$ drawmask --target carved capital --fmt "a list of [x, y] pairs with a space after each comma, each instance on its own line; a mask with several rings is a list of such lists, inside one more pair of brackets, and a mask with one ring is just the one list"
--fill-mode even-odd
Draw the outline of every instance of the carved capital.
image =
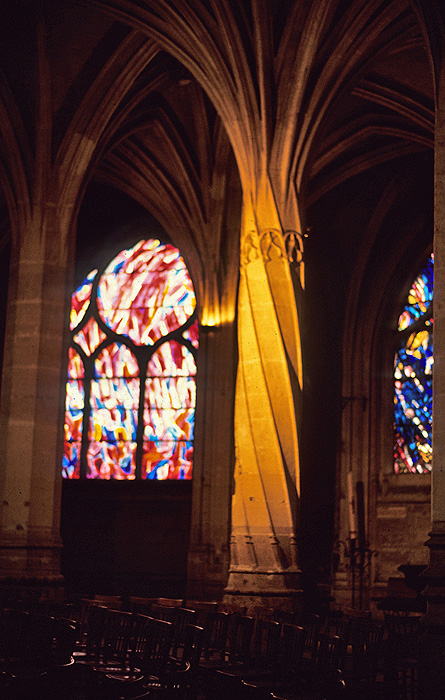
[[298, 267], [303, 262], [304, 254], [304, 240], [307, 236], [307, 233], [303, 234], [297, 231], [291, 230], [283, 231], [277, 228], [271, 228], [258, 232], [252, 230], [247, 232], [243, 238], [241, 249], [241, 265], [244, 266], [257, 259], [261, 256], [266, 263], [271, 262], [276, 259], [284, 259]]

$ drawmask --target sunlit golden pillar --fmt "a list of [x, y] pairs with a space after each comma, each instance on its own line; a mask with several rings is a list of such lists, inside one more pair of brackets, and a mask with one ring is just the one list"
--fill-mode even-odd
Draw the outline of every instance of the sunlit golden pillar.
[[[294, 285], [300, 285], [299, 269], [292, 273], [291, 265], [301, 263], [301, 235], [293, 231], [286, 232], [281, 229], [278, 215], [272, 204], [267, 208], [245, 202], [243, 213], [238, 310], [238, 348], [239, 356], [235, 408], [235, 449], [236, 457], [234, 493], [232, 503], [231, 558], [226, 596], [243, 596], [248, 605], [257, 603], [259, 598], [287, 599], [300, 595], [300, 586], [296, 534], [299, 498], [298, 418], [301, 408], [301, 355], [298, 319]], [[258, 225], [260, 220], [265, 221], [265, 227]]]

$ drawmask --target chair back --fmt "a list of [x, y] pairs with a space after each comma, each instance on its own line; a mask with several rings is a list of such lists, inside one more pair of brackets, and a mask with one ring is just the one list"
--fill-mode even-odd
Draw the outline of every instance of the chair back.
[[183, 599], [181, 599], [160, 597], [155, 601], [160, 605], [164, 606], [181, 607], [183, 604]]
[[120, 610], [106, 609], [104, 621], [103, 646], [102, 650], [103, 662], [106, 665], [112, 662], [117, 664], [124, 668], [127, 666], [128, 655], [130, 651], [134, 634], [135, 624], [135, 618], [132, 613], [126, 612]]
[[217, 658], [222, 661], [225, 661], [230, 620], [230, 616], [228, 612], [219, 611], [211, 611], [208, 613], [204, 630], [203, 654], [206, 661]]
[[229, 628], [229, 663], [247, 663], [251, 657], [251, 647], [255, 624], [255, 621], [253, 617], [235, 614], [230, 617], [232, 617], [231, 624]]
[[281, 626], [278, 622], [259, 618], [256, 622], [253, 647], [254, 655], [254, 661], [257, 666], [262, 668], [269, 667], [275, 667], [281, 651], [280, 646]]
[[183, 650], [181, 659], [183, 663], [189, 664], [192, 674], [197, 674], [203, 646], [204, 636], [204, 628], [194, 625], [188, 624], [185, 629]]
[[174, 623], [176, 622], [178, 606], [162, 605], [158, 603], [154, 603], [151, 607], [151, 611], [150, 616], [154, 618]]
[[282, 675], [289, 676], [295, 676], [300, 679], [305, 646], [306, 630], [302, 627], [286, 623], [282, 625], [281, 646], [280, 654], [277, 660], [277, 665]]
[[185, 638], [185, 633], [188, 626], [193, 625], [197, 625], [198, 619], [198, 612], [190, 609], [179, 607], [181, 608], [176, 608], [176, 614], [174, 622], [175, 626], [175, 634], [171, 652], [173, 656], [178, 656], [184, 644]]
[[174, 634], [174, 625], [170, 622], [153, 618], [147, 618], [146, 635], [141, 657], [141, 671], [146, 679], [153, 676], [159, 677], [164, 674], [168, 663]]

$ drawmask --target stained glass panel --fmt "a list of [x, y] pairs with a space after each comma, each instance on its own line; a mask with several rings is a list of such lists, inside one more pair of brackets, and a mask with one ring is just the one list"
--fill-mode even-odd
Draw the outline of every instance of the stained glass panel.
[[94, 318], [90, 318], [88, 322], [83, 327], [73, 338], [73, 339], [83, 350], [87, 356], [91, 355], [98, 347], [103, 340], [105, 340], [106, 336], [100, 328], [97, 322]]
[[404, 310], [399, 318], [398, 326], [398, 330], [402, 331], [427, 312], [430, 308], [433, 298], [434, 257], [431, 255], [425, 268], [415, 280], [408, 294], [407, 303]]
[[140, 374], [136, 358], [128, 347], [119, 343], [114, 343], [101, 351], [97, 357], [94, 364], [95, 374], [96, 377], [105, 377], [109, 378], [120, 377], [136, 377]]
[[89, 306], [93, 281], [97, 273], [97, 269], [89, 273], [89, 274], [82, 283], [76, 290], [72, 296], [70, 319], [70, 329], [74, 330], [83, 318]]
[[77, 378], [79, 379], [84, 377], [84, 368], [83, 363], [78, 353], [73, 348], [69, 348], [68, 376], [70, 378]]
[[120, 440], [136, 440], [137, 420], [137, 413], [139, 402], [139, 380], [118, 378], [110, 379], [103, 378], [91, 381], [91, 412], [89, 440], [116, 442]]
[[123, 252], [112, 261], [101, 278], [98, 287], [98, 307], [100, 315], [111, 330], [129, 337], [136, 345], [151, 345], [165, 335], [181, 327], [193, 313], [195, 306], [193, 287], [185, 265], [177, 249], [170, 245], [160, 245], [158, 241], [139, 242], [133, 249]]
[[135, 461], [136, 443], [132, 442], [119, 440], [117, 443], [105, 442], [90, 442], [87, 455], [87, 463], [88, 465], [87, 478], [98, 479], [103, 479], [126, 480], [135, 478]]
[[194, 378], [190, 377], [180, 377], [158, 378], [154, 377], [146, 381], [146, 393], [145, 406], [151, 410], [191, 408], [195, 406], [196, 400], [196, 387]]
[[[395, 435], [394, 458], [394, 468], [396, 473], [410, 472], [421, 473], [430, 471], [432, 467], [432, 383], [433, 361], [433, 318], [428, 316], [433, 295], [433, 257], [431, 256], [427, 266], [415, 280], [408, 296], [408, 302], [399, 319], [399, 331], [403, 331], [417, 320], [423, 327], [410, 334], [403, 342], [395, 357], [394, 377], [395, 381], [394, 406], [395, 417], [394, 421]], [[424, 319], [419, 321], [424, 314]]]
[[198, 348], [199, 344], [198, 325], [197, 321], [192, 324], [189, 328], [184, 331], [183, 336], [186, 339], [190, 341], [195, 348]]
[[67, 383], [66, 404], [65, 425], [65, 439], [69, 441], [76, 441], [81, 440], [82, 434], [82, 426], [84, 402], [84, 391], [83, 382], [79, 380], [69, 380]]
[[174, 340], [161, 345], [158, 350], [154, 353], [148, 364], [147, 374], [152, 377], [161, 376], [168, 376], [172, 377], [183, 376], [192, 376], [196, 375], [196, 364], [193, 354], [183, 345]]
[[179, 441], [160, 440], [156, 442], [148, 441], [144, 441], [142, 469], [142, 478], [158, 480], [173, 479], [192, 479], [193, 444], [191, 441], [177, 440]]
[[71, 442], [65, 441], [64, 448], [63, 466], [62, 473], [63, 478], [74, 479], [78, 479], [80, 476], [80, 462], [81, 442]]
[[149, 409], [144, 412], [144, 438], [155, 442], [163, 440], [193, 440], [194, 408], [184, 408], [179, 410], [171, 409]]

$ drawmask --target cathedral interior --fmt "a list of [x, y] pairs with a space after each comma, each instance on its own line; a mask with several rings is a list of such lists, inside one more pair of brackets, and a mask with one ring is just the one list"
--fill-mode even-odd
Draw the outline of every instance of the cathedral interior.
[[[440, 462], [445, 446], [445, 327], [441, 288], [445, 288], [445, 11], [441, 0], [4, 0], [0, 6], [0, 321], [1, 342], [0, 587], [84, 595], [98, 593], [286, 603], [322, 601], [375, 610], [392, 591], [408, 596], [401, 567], [426, 568], [425, 608], [432, 626], [445, 625], [445, 473]], [[162, 332], [196, 365], [192, 427], [174, 426], [188, 438], [174, 438], [175, 464], [156, 458], [147, 399], [124, 410], [134, 414], [134, 436], [123, 426], [112, 437], [81, 410], [97, 411], [100, 355], [112, 343], [140, 359], [159, 349]], [[434, 433], [419, 442], [424, 460], [395, 455], [395, 359], [400, 343], [400, 320], [415, 279], [435, 260]], [[182, 329], [176, 302], [169, 302], [176, 325], [144, 335], [155, 314], [136, 309], [131, 332], [103, 304], [114, 260], [130, 260], [140, 240], [179, 251], [192, 296]], [[432, 333], [432, 306], [415, 320], [414, 332]], [[122, 377], [132, 377], [141, 391], [148, 366], [133, 372], [124, 356]], [[66, 378], [84, 393], [71, 409]], [[94, 293], [99, 312], [85, 311]]]

